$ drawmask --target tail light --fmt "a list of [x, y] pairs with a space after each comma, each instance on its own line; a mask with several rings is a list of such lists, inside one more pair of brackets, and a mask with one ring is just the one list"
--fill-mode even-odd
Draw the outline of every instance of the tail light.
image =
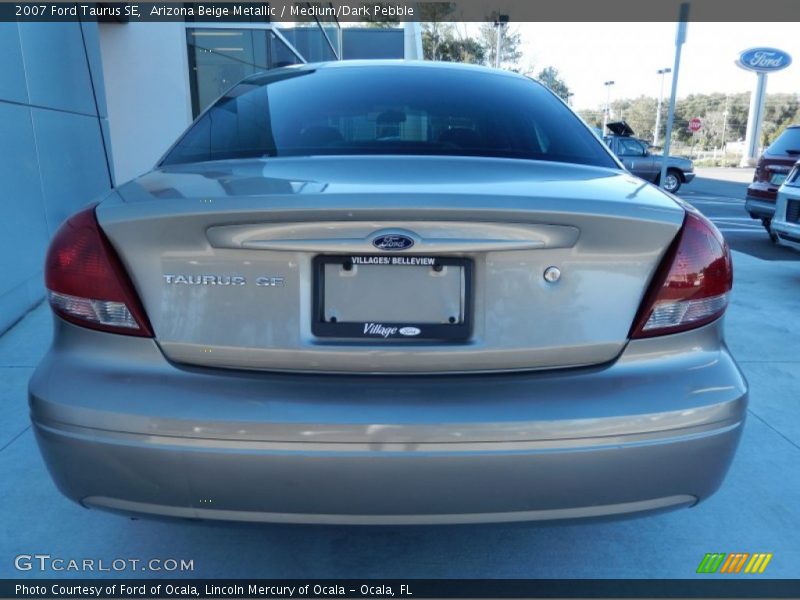
[[754, 173], [753, 182], [762, 182], [767, 181], [767, 170], [765, 166], [763, 157], [758, 160]]
[[152, 330], [136, 293], [116, 253], [98, 225], [93, 206], [72, 216], [59, 228], [48, 249], [45, 266], [45, 283], [48, 290], [50, 304], [54, 312], [67, 321], [92, 329], [143, 337], [152, 337]]
[[714, 225], [694, 209], [688, 207], [683, 227], [667, 253], [645, 297], [636, 320], [631, 337], [643, 338], [679, 332], [702, 326], [722, 316], [727, 307], [729, 294], [732, 287], [732, 266], [729, 248], [721, 234]]

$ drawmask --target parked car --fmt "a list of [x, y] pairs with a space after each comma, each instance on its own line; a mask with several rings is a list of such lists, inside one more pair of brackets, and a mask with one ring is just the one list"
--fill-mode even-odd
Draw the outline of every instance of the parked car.
[[[624, 121], [607, 123], [607, 128], [613, 133], [602, 138], [629, 171], [638, 177], [655, 184], [660, 182], [663, 155], [650, 152], [650, 143], [634, 137], [634, 130]], [[671, 193], [677, 192], [682, 184], [691, 182], [695, 177], [693, 161], [687, 158], [674, 156], [668, 156], [667, 161], [667, 170], [663, 187], [667, 191]]]
[[778, 244], [787, 246], [800, 250], [800, 161], [798, 161], [778, 190], [775, 213], [771, 221], [770, 232]]
[[776, 202], [779, 188], [786, 179], [789, 172], [800, 156], [800, 125], [794, 125], [785, 129], [778, 137], [764, 152], [758, 161], [753, 180], [747, 190], [745, 204], [745, 208], [751, 217], [760, 220], [774, 242], [778, 241], [777, 234], [772, 231], [770, 225], [776, 209]]
[[693, 506], [719, 488], [736, 449], [745, 418], [748, 386], [724, 342], [723, 320], [733, 279], [729, 249], [716, 227], [697, 211], [627, 173], [606, 146], [548, 88], [517, 74], [449, 63], [342, 62], [275, 69], [249, 78], [228, 92], [195, 122], [151, 172], [116, 188], [98, 203], [72, 216], [56, 233], [46, 257], [46, 284], [55, 319], [55, 340], [30, 381], [30, 413], [41, 452], [60, 491], [85, 507], [141, 514], [210, 519], [320, 523], [446, 523], [556, 519], [632, 514]]

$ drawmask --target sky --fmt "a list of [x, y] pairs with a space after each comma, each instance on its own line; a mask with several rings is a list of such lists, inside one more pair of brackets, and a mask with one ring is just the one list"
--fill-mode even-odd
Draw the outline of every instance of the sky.
[[[523, 55], [520, 65], [526, 68], [532, 64], [536, 72], [547, 66], [555, 66], [574, 94], [572, 105], [579, 109], [595, 109], [605, 104], [606, 90], [603, 83], [608, 80], [616, 81], [611, 90], [612, 99], [647, 95], [655, 97], [659, 91], [660, 77], [656, 71], [663, 67], [672, 68], [674, 60], [676, 23], [514, 23], [512, 27], [521, 33]], [[683, 48], [678, 84], [678, 97], [684, 97], [692, 93], [730, 93], [751, 91], [755, 85], [756, 74], [741, 69], [734, 64], [741, 51], [756, 46], [776, 47], [789, 53], [795, 61], [786, 69], [768, 76], [767, 92], [800, 93], [800, 25], [796, 23], [689, 23], [686, 42]], [[669, 93], [671, 82], [668, 75], [664, 82], [665, 96]]]

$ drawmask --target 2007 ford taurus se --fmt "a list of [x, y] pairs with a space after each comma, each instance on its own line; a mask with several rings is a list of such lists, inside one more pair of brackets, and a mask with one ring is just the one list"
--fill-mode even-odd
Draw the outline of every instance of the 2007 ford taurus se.
[[69, 218], [53, 239], [46, 261], [46, 283], [55, 317], [55, 341], [30, 382], [31, 414], [41, 451], [60, 491], [83, 506], [130, 513], [210, 519], [318, 523], [446, 523], [555, 519], [643, 513], [697, 504], [718, 489], [734, 455], [745, 417], [748, 386], [724, 343], [723, 319], [733, 282], [727, 244], [712, 224], [692, 208], [627, 173], [598, 138], [549, 90], [522, 76], [482, 68], [428, 63], [343, 63], [282, 68], [246, 79], [201, 115], [152, 171], [111, 191], [101, 202]]

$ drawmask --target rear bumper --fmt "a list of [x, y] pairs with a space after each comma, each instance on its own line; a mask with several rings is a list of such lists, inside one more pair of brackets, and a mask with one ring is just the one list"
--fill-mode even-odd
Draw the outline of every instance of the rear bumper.
[[800, 250], [800, 224], [796, 223], [791, 223], [784, 220], [777, 219], [773, 219], [771, 226], [771, 231], [777, 235], [779, 245], [780, 244]]
[[554, 519], [627, 514], [691, 505], [715, 492], [724, 478], [740, 437], [746, 407], [747, 385], [721, 340], [719, 322], [689, 333], [632, 343], [612, 366], [558, 372], [471, 376], [375, 377], [232, 373], [180, 369], [165, 361], [153, 341], [87, 331], [59, 322], [56, 343], [30, 382], [30, 403], [36, 437], [53, 478], [63, 494], [85, 506], [155, 515], [234, 520], [319, 523], [446, 523]]
[[758, 181], [754, 181], [748, 186], [745, 199], [745, 208], [752, 218], [756, 219], [767, 220], [772, 219], [775, 212], [778, 188], [768, 182]]
[[775, 201], [771, 202], [747, 196], [745, 200], [745, 208], [752, 218], [757, 219], [772, 219], [775, 213]]
[[223, 443], [211, 440], [190, 443], [172, 438], [115, 435], [37, 424], [35, 430], [42, 452], [61, 490], [86, 506], [135, 513], [194, 518], [298, 523], [387, 524], [458, 523], [558, 519], [617, 515], [689, 506], [712, 493], [720, 484], [738, 440], [741, 423], [697, 433], [679, 431], [651, 440], [583, 440], [585, 446], [569, 439], [551, 442], [548, 448], [522, 442], [429, 448], [424, 444], [370, 449], [351, 446], [323, 445], [307, 448], [277, 443]]

